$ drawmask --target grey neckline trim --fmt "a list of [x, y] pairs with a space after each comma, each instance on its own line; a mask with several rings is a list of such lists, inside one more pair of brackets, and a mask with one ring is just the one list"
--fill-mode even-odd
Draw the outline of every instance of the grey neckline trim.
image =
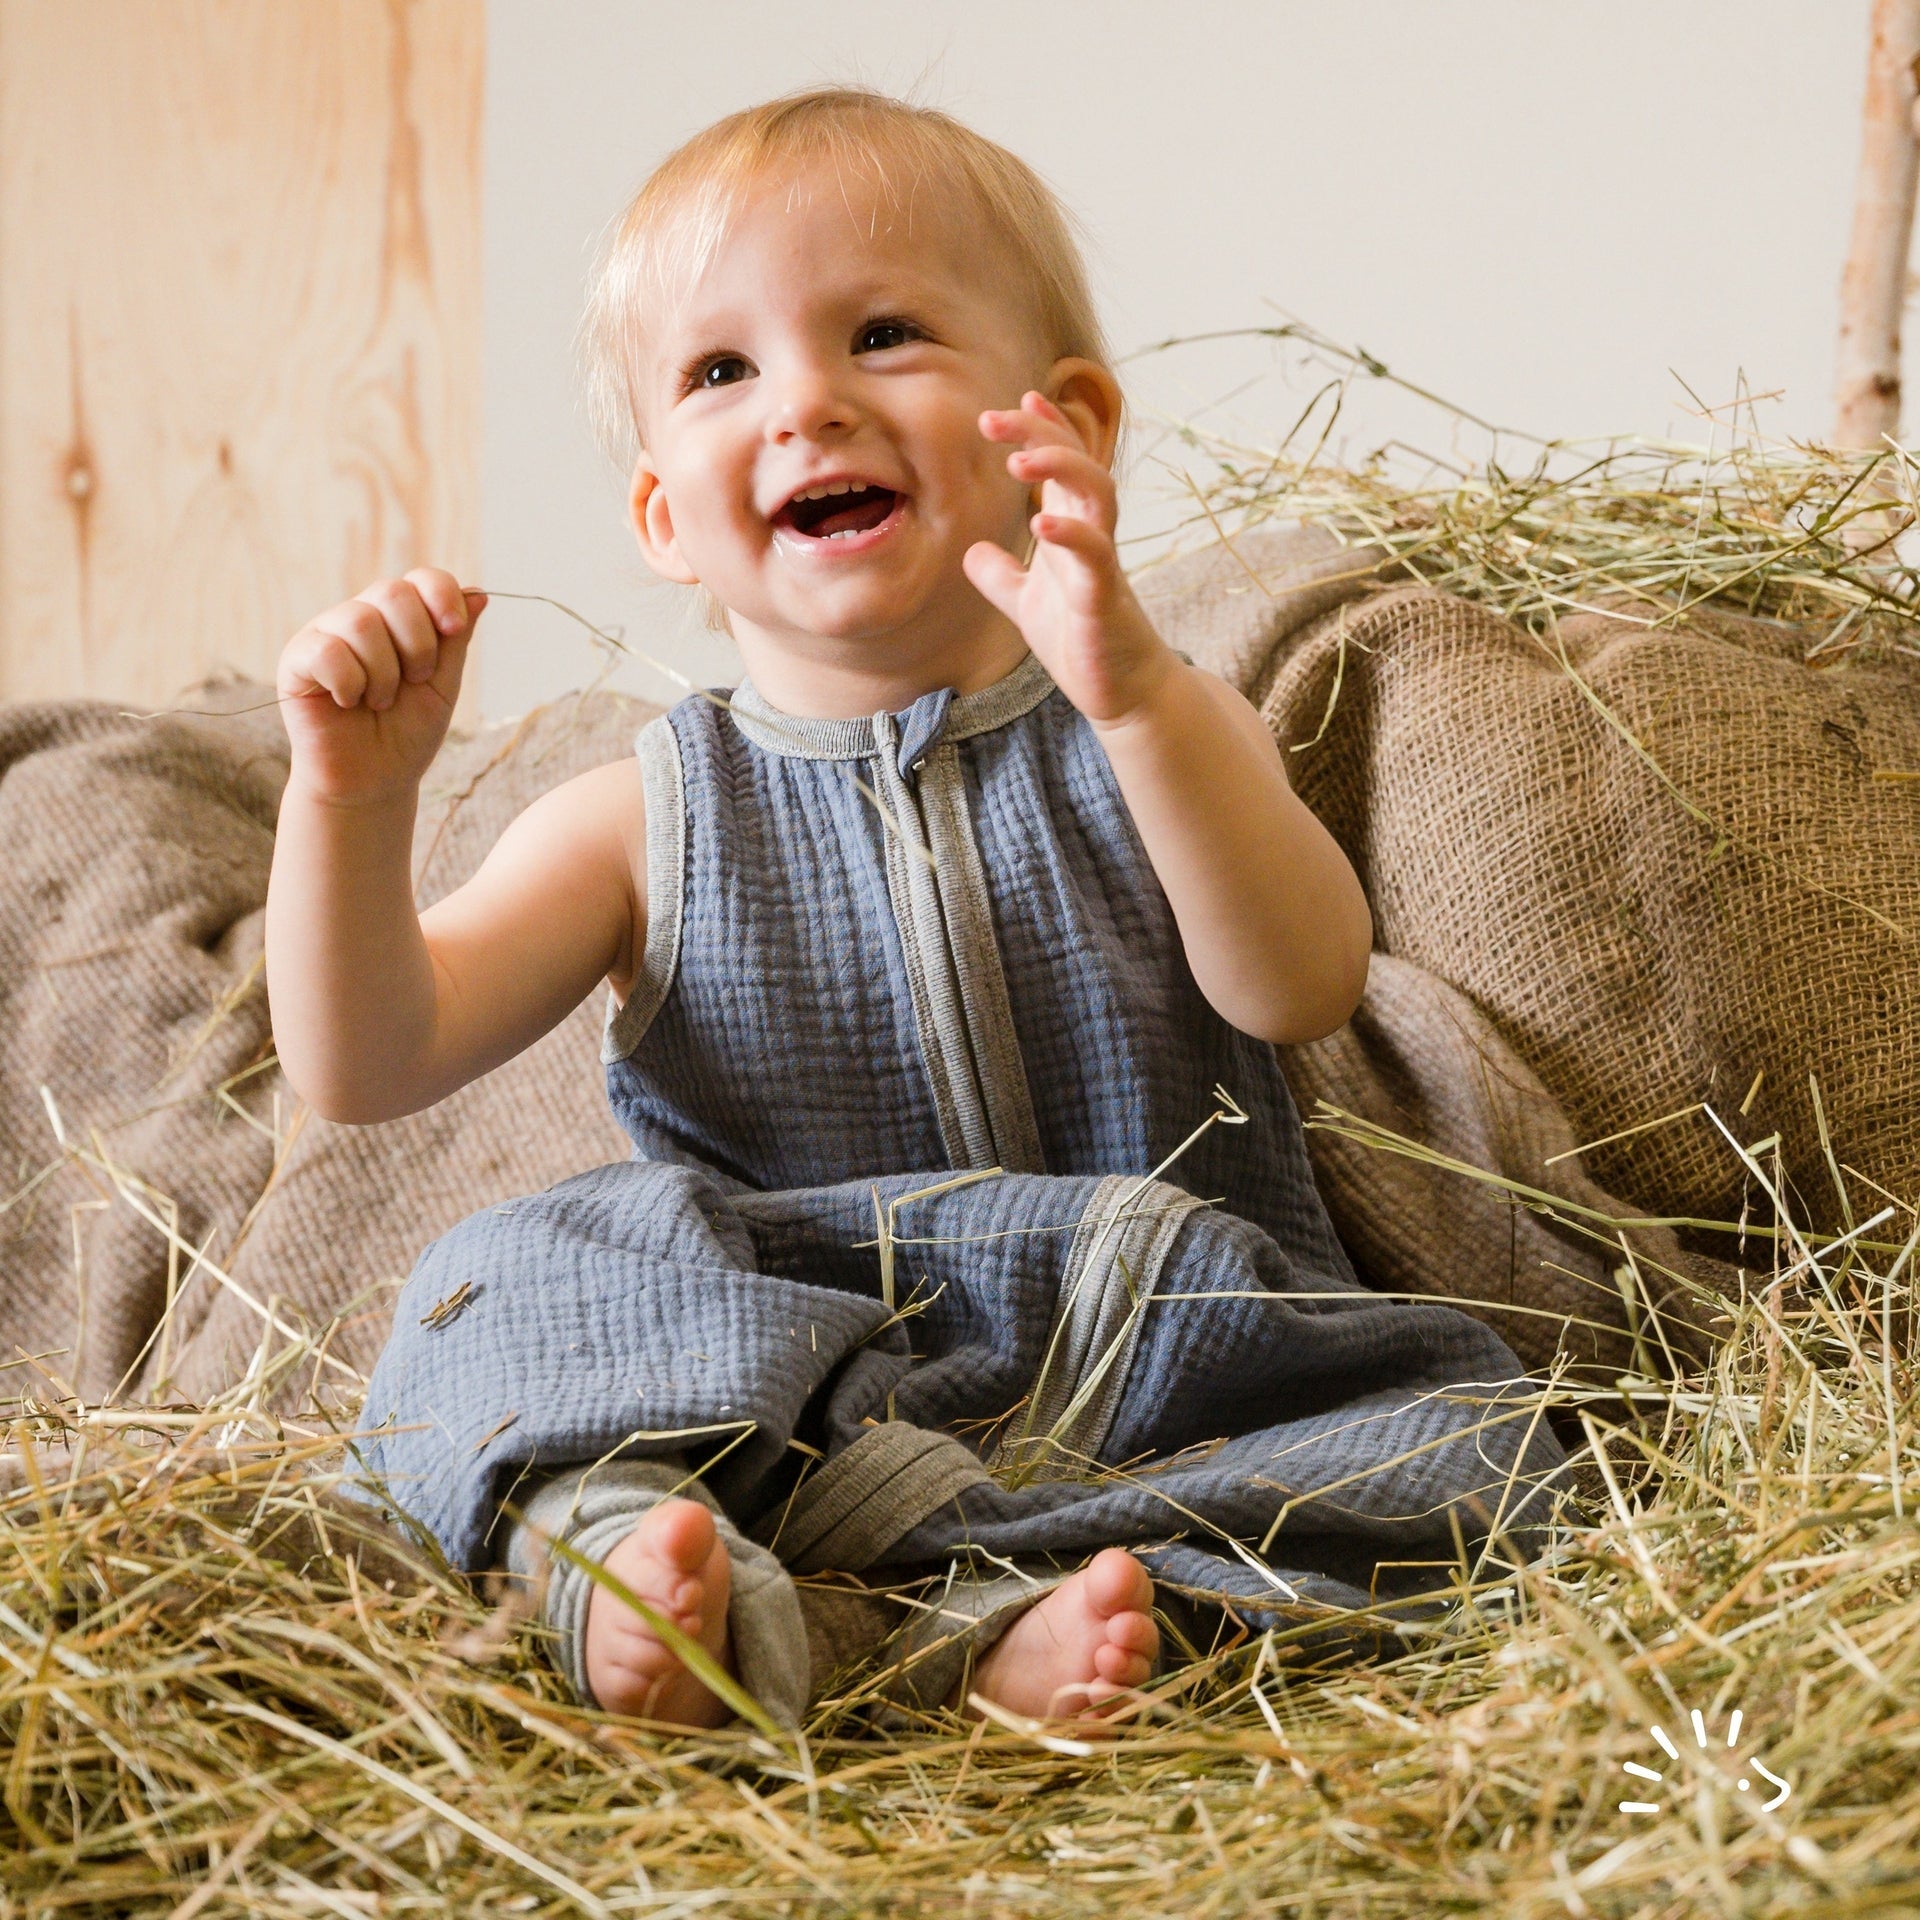
[[[872, 758], [879, 750], [872, 719], [826, 719], [789, 715], [771, 706], [750, 682], [743, 681], [727, 701], [733, 721], [749, 740], [766, 751], [797, 759], [842, 761]], [[988, 687], [953, 699], [940, 740], [956, 741], [1000, 728], [1036, 708], [1055, 689], [1050, 675], [1031, 652], [1010, 673]]]

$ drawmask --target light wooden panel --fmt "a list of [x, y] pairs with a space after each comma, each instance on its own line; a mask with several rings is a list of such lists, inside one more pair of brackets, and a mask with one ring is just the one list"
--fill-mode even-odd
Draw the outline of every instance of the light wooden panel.
[[91, 693], [156, 704], [214, 667], [268, 674], [283, 640], [303, 619], [380, 574], [431, 561], [470, 575], [477, 549], [480, 380], [480, 139], [484, 0], [0, 0], [0, 698]]

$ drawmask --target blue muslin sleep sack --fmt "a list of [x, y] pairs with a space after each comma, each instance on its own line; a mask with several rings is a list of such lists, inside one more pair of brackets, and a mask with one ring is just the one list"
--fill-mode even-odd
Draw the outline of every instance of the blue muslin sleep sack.
[[1544, 1521], [1564, 1461], [1516, 1360], [1491, 1330], [1448, 1307], [1386, 1301], [1359, 1286], [1315, 1191], [1301, 1126], [1272, 1050], [1221, 1021], [1195, 986], [1172, 915], [1093, 730], [1031, 656], [993, 687], [859, 720], [796, 719], [751, 688], [687, 699], [638, 737], [646, 803], [648, 923], [639, 977], [604, 1034], [608, 1094], [635, 1156], [470, 1218], [426, 1250], [404, 1290], [366, 1401], [366, 1466], [457, 1567], [477, 1571], [497, 1555], [500, 1503], [525, 1476], [603, 1457], [692, 1459], [730, 1520], [797, 1570], [882, 1571], [970, 1555], [1081, 1557], [1106, 1544], [1133, 1547], [1159, 1580], [1244, 1607], [1342, 1609], [1446, 1583], [1464, 1540], [1526, 1543]]

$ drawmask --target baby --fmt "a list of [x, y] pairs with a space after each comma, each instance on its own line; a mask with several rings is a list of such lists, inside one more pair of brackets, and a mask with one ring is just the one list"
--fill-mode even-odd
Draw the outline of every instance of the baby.
[[[715, 124], [666, 160], [626, 209], [599, 273], [586, 332], [601, 410], [630, 436], [632, 529], [653, 571], [711, 595], [746, 663], [746, 685], [688, 701], [643, 732], [635, 756], [565, 783], [517, 818], [467, 886], [417, 914], [408, 863], [419, 784], [447, 730], [484, 595], [429, 567], [374, 584], [291, 639], [278, 678], [293, 749], [268, 902], [267, 953], [281, 1061], [299, 1093], [327, 1118], [365, 1124], [421, 1109], [531, 1044], [606, 980], [608, 1090], [636, 1159], [467, 1223], [423, 1257], [370, 1388], [371, 1464], [456, 1564], [540, 1569], [556, 1658], [587, 1703], [686, 1727], [729, 1714], [658, 1626], [668, 1620], [788, 1720], [821, 1680], [792, 1571], [947, 1568], [938, 1617], [962, 1645], [923, 1704], [982, 1699], [1028, 1715], [1100, 1715], [1147, 1680], [1160, 1647], [1150, 1567], [1182, 1588], [1357, 1604], [1392, 1526], [1450, 1543], [1449, 1502], [1484, 1536], [1499, 1493], [1552, 1444], [1457, 1445], [1519, 1368], [1492, 1334], [1443, 1309], [1387, 1305], [1359, 1292], [1317, 1199], [1271, 1043], [1313, 1040], [1349, 1018], [1367, 975], [1370, 913], [1348, 860], [1291, 790], [1277, 746], [1248, 702], [1165, 644], [1120, 570], [1111, 469], [1123, 406], [1064, 215], [1026, 165], [942, 114], [836, 88], [783, 99]], [[1414, 1446], [1458, 1465], [1362, 1516], [1350, 1434], [1391, 1412], [1404, 1426], [1365, 1443], [1369, 1467]], [[1283, 1527], [1309, 1541], [1364, 1534], [1374, 1546], [1249, 1576]], [[649, 1611], [578, 1575], [577, 1558], [600, 1561]], [[917, 1305], [895, 1297], [890, 1233], [907, 1249]], [[890, 1499], [906, 1506], [868, 1539], [847, 1529]], [[1313, 1443], [1327, 1464], [1280, 1474], [1272, 1461]], [[464, 1312], [429, 1312], [465, 1282]]]

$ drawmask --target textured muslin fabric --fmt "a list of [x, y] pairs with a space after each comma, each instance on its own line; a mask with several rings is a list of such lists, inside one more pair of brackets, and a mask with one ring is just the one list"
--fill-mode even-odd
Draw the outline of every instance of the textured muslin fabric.
[[[606, 1066], [611, 1105], [643, 1157], [696, 1165], [754, 1188], [788, 1188], [901, 1171], [991, 1165], [1024, 1172], [1146, 1174], [1174, 1153], [1228, 1091], [1250, 1122], [1212, 1130], [1166, 1168], [1166, 1179], [1263, 1227], [1291, 1252], [1344, 1282], [1352, 1273], [1315, 1190], [1297, 1117], [1272, 1049], [1221, 1021], [1194, 984], [1171, 913], [1097, 738], [1032, 657], [1008, 679], [974, 696], [932, 695], [884, 723], [810, 721], [771, 713], [750, 694], [684, 701], [648, 731], [670, 729], [685, 822], [681, 873], [649, 917], [672, 915], [678, 930], [671, 981], [652, 980], [644, 1026], [623, 1007], [610, 1024]], [[941, 1114], [939, 1056], [953, 1052], [975, 1071], [988, 1136], [974, 1152]], [[946, 1021], [918, 981], [917, 947], [948, 950], [961, 1012]], [[905, 924], [928, 916], [909, 896], [917, 879], [942, 892], [945, 921], [919, 942]], [[1026, 1109], [1033, 1117], [1032, 1160], [1016, 1158], [993, 1113]], [[930, 818], [925, 843], [909, 852], [917, 798]], [[904, 773], [890, 807], [873, 797]], [[959, 821], [942, 835], [943, 800]]]
[[[940, 1448], [917, 1444], [926, 1490], [841, 1542], [852, 1571], [1053, 1556], [1068, 1565], [1107, 1544], [1129, 1545], [1185, 1588], [1231, 1595], [1255, 1610], [1317, 1614], [1393, 1597], [1412, 1563], [1431, 1563], [1406, 1591], [1449, 1578], [1459, 1535], [1521, 1548], [1546, 1516], [1549, 1477], [1562, 1458], [1510, 1353], [1487, 1328], [1445, 1307], [1399, 1305], [1301, 1266], [1257, 1227], [1155, 1182], [1135, 1199], [1143, 1218], [1178, 1209], [1178, 1229], [1130, 1306], [1069, 1269], [1087, 1210], [1111, 1190], [1095, 1178], [1000, 1174], [962, 1186], [916, 1175], [769, 1194], [731, 1191], [693, 1168], [636, 1162], [606, 1167], [464, 1224], [431, 1248], [402, 1295], [393, 1337], [370, 1386], [366, 1464], [382, 1489], [460, 1565], [478, 1571], [500, 1552], [499, 1500], [526, 1472], [586, 1459], [687, 1456], [742, 1531], [787, 1554], [781, 1527], [808, 1484], [894, 1422], [941, 1439], [1002, 1433], [1003, 1469], [952, 1473]], [[1021, 1435], [1019, 1409], [1070, 1343], [1083, 1353], [1069, 1415], [1048, 1435]], [[872, 1228], [876, 1189], [904, 1241], [906, 1319], [886, 1304]], [[1059, 1336], [1093, 1297], [1110, 1319], [1077, 1344]], [[1126, 1355], [1121, 1388], [1107, 1400], [1086, 1390], [1112, 1355]], [[1272, 1532], [1271, 1569], [1248, 1567], [1226, 1543], [1262, 1541]], [[432, 1310], [464, 1286], [464, 1303], [450, 1317]]]
[[[1137, 1548], [1182, 1586], [1265, 1607], [1364, 1609], [1424, 1558], [1451, 1563], [1461, 1537], [1523, 1543], [1543, 1521], [1560, 1453], [1510, 1351], [1484, 1327], [1444, 1307], [1390, 1303], [1360, 1289], [1315, 1189], [1301, 1128], [1272, 1048], [1230, 1028], [1198, 992], [1169, 907], [1093, 730], [1031, 657], [995, 686], [856, 721], [807, 720], [770, 709], [751, 688], [684, 701], [637, 740], [647, 807], [648, 926], [635, 987], [606, 1023], [607, 1091], [637, 1158], [473, 1217], [422, 1256], [368, 1390], [366, 1463], [382, 1488], [464, 1568], [497, 1556], [500, 1496], [520, 1471], [692, 1450], [720, 1509], [794, 1563], [849, 1571]], [[802, 1466], [816, 1459], [825, 1486], [803, 1503]], [[897, 1465], [877, 1471], [872, 1428]]]

